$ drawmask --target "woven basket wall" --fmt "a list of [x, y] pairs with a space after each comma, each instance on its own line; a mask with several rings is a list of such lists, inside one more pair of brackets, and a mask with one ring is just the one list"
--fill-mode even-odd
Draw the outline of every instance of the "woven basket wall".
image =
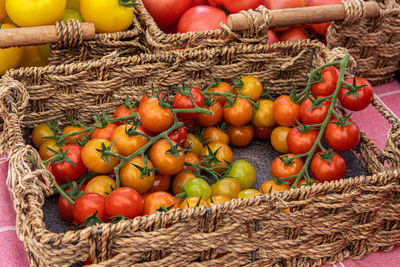
[[[330, 183], [318, 184], [281, 193], [277, 192], [267, 195], [215, 205], [210, 208], [201, 208], [160, 213], [114, 224], [104, 224], [60, 234], [52, 233], [45, 228], [42, 208], [45, 196], [51, 194], [54, 179], [42, 164], [38, 170], [33, 171], [28, 156], [32, 156], [38, 163], [40, 159], [37, 151], [25, 142], [25, 138], [34, 126], [47, 120], [59, 120], [66, 123], [66, 114], [78, 114], [89, 122], [93, 112], [105, 109], [109, 111], [118, 106], [127, 93], [133, 98], [141, 97], [152, 83], [160, 90], [167, 90], [172, 86], [193, 79], [200, 85], [207, 83], [211, 74], [216, 77], [228, 79], [249, 74], [256, 75], [274, 95], [281, 94], [293, 88], [301, 89], [305, 84], [311, 51], [315, 53], [313, 67], [342, 57], [347, 52], [343, 49], [328, 51], [318, 42], [305, 41], [291, 44], [259, 45], [254, 46], [246, 45], [190, 51], [180, 51], [101, 60], [75, 64], [22, 69], [9, 71], [0, 82], [0, 115], [4, 121], [4, 130], [0, 139], [0, 152], [9, 152], [9, 175], [7, 183], [17, 212], [17, 234], [23, 242], [32, 266], [68, 266], [73, 263], [85, 260], [89, 255], [98, 266], [200, 266], [267, 266], [275, 264], [279, 266], [296, 266], [332, 263], [347, 257], [359, 258], [366, 254], [379, 250], [389, 250], [400, 243], [400, 186], [399, 182], [400, 142], [400, 124], [376, 99], [372, 103], [393, 126], [389, 133], [386, 147], [382, 152], [364, 134], [354, 153], [372, 175], [351, 178]], [[289, 207], [292, 211], [286, 214], [279, 211]], [[37, 175], [42, 175], [47, 185], [37, 179]]]

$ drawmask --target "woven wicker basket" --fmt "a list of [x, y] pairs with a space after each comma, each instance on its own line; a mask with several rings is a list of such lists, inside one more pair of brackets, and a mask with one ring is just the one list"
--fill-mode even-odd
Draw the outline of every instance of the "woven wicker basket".
[[[313, 66], [319, 66], [325, 62], [341, 58], [347, 52], [342, 48], [329, 52], [319, 42], [305, 42], [268, 45], [242, 45], [191, 51], [180, 51], [101, 60], [75, 64], [22, 69], [9, 71], [0, 82], [0, 115], [4, 121], [4, 130], [0, 139], [0, 152], [9, 152], [9, 171], [8, 184], [17, 214], [17, 234], [23, 242], [32, 266], [67, 266], [90, 257], [99, 266], [158, 266], [225, 266], [312, 265], [335, 262], [347, 257], [360, 258], [365, 254], [380, 250], [389, 250], [400, 243], [400, 170], [400, 131], [399, 122], [374, 99], [373, 104], [393, 126], [389, 133], [386, 148], [381, 152], [364, 134], [354, 153], [372, 175], [358, 177], [272, 194], [215, 205], [210, 208], [199, 208], [187, 210], [177, 209], [167, 213], [160, 213], [114, 224], [104, 224], [60, 234], [53, 233], [45, 228], [42, 209], [45, 197], [52, 192], [53, 178], [43, 165], [33, 172], [28, 156], [32, 156], [36, 161], [40, 160], [38, 152], [25, 141], [31, 129], [46, 120], [59, 120], [64, 123], [67, 114], [78, 114], [88, 122], [94, 111], [109, 110], [117, 107], [126, 94], [137, 99], [154, 82], [155, 88], [166, 90], [184, 80], [194, 79], [199, 85], [207, 83], [211, 75], [227, 79], [253, 73], [260, 78], [266, 88], [276, 95], [294, 88], [302, 88], [305, 84], [311, 51], [315, 52]], [[290, 213], [280, 213], [286, 207], [292, 208]], [[37, 175], [42, 175], [47, 185], [37, 179]]]

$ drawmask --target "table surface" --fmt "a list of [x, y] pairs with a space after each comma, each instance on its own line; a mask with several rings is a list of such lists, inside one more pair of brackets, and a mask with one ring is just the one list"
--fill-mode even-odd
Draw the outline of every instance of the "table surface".
[[[5, 185], [8, 170], [7, 163], [0, 164], [0, 177], [2, 185], [0, 187], [0, 267], [6, 267], [10, 266], [21, 267], [29, 266], [26, 254], [22, 242], [18, 240], [15, 230], [15, 214], [10, 197]], [[359, 125], [362, 130], [376, 143], [379, 148], [384, 148], [387, 133], [390, 127], [388, 123], [372, 106], [365, 110], [354, 113], [352, 117]], [[400, 247], [390, 252], [380, 252], [371, 254], [366, 256], [360, 260], [347, 260], [326, 266], [343, 267], [352, 267], [359, 266], [378, 267], [382, 266], [389, 267], [395, 267], [399, 266], [400, 258]], [[400, 118], [400, 83], [396, 81], [385, 85], [375, 87], [375, 96], [395, 115]]]

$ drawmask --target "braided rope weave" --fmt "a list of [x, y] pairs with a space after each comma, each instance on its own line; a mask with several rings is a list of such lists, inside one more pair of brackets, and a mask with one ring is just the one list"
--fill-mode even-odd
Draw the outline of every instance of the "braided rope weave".
[[[389, 250], [400, 243], [400, 172], [398, 168], [400, 160], [400, 131], [397, 120], [376, 100], [372, 103], [393, 126], [389, 134], [387, 145], [382, 152], [364, 135], [354, 153], [372, 174], [308, 187], [241, 200], [235, 199], [227, 203], [194, 209], [176, 210], [112, 224], [97, 225], [82, 230], [56, 234], [47, 230], [43, 221], [43, 206], [46, 195], [52, 195], [53, 177], [42, 165], [37, 151], [25, 142], [24, 138], [34, 126], [48, 119], [65, 123], [66, 114], [79, 114], [85, 122], [89, 122], [94, 111], [114, 109], [127, 94], [138, 100], [154, 81], [155, 88], [165, 91], [184, 80], [194, 79], [198, 85], [205, 85], [209, 80], [210, 73], [217, 78], [227, 79], [249, 74], [257, 75], [273, 95], [281, 94], [293, 88], [301, 89], [305, 84], [309, 57], [314, 50], [313, 68], [333, 59], [338, 59], [346, 53], [344, 49], [328, 50], [318, 42], [303, 41], [296, 43], [285, 43], [269, 45], [238, 45], [214, 48], [154, 53], [122, 58], [118, 57], [86, 62], [40, 68], [27, 68], [9, 71], [0, 81], [0, 115], [4, 122], [4, 131], [0, 137], [0, 153], [7, 152], [9, 156], [9, 173], [7, 182], [17, 215], [17, 235], [24, 243], [31, 266], [67, 266], [90, 257], [96, 266], [230, 266], [304, 266], [312, 266], [324, 263], [332, 263], [345, 258], [360, 258], [364, 255], [379, 250]], [[39, 163], [39, 169], [32, 171], [29, 155]], [[292, 212], [286, 213], [279, 212], [289, 207]], [[46, 184], [36, 178], [41, 174]], [[384, 167], [385, 160], [391, 168]]]

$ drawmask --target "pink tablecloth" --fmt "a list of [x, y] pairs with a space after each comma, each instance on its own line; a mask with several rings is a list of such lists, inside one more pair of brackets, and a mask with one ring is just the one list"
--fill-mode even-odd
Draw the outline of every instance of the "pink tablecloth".
[[[15, 230], [15, 213], [13, 209], [11, 200], [5, 185], [5, 181], [7, 176], [7, 164], [0, 164], [0, 177], [2, 184], [0, 188], [0, 267], [19, 266], [23, 267], [29, 265], [26, 254], [24, 250], [23, 245], [17, 238]], [[372, 106], [366, 110], [359, 112], [353, 113], [353, 120], [357, 122], [365, 133], [381, 148], [384, 146], [386, 138], [390, 125], [379, 114]], [[353, 267], [358, 266], [379, 267], [383, 266], [388, 267], [395, 267], [399, 266], [400, 260], [400, 247], [390, 252], [380, 252], [365, 256], [362, 260], [347, 260], [332, 265], [335, 267]], [[389, 84], [375, 88], [376, 95], [386, 106], [394, 114], [400, 117], [400, 84], [396, 81]]]

